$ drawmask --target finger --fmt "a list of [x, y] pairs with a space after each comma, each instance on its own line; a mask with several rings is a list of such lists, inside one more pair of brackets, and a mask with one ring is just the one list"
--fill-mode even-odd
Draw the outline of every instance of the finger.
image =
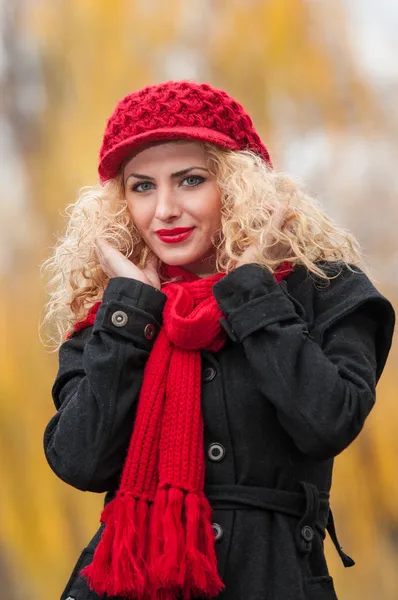
[[99, 240], [101, 256], [103, 261], [110, 264], [114, 263], [114, 261], [118, 261], [121, 259], [127, 259], [123, 254], [110, 243], [104, 239]]
[[282, 203], [280, 203], [277, 207], [275, 211], [275, 224], [279, 229], [286, 217], [287, 211], [287, 207]]
[[101, 257], [104, 253], [105, 250], [106, 252], [106, 242], [105, 240], [98, 237], [94, 239], [94, 248], [98, 255], [99, 254]]
[[104, 239], [96, 238], [94, 241], [94, 248], [98, 258], [99, 263], [102, 269], [108, 277], [112, 276], [112, 271], [110, 266], [109, 247], [110, 245]]
[[113, 249], [114, 251], [114, 247], [104, 238], [97, 238], [97, 245], [101, 251], [103, 253], [107, 253], [112, 252]]

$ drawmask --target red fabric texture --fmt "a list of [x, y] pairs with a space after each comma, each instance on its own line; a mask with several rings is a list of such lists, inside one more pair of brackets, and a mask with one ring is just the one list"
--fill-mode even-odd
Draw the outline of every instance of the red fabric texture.
[[[182, 280], [165, 284], [162, 290], [167, 296], [163, 312], [163, 323], [147, 360], [138, 403], [136, 418], [119, 488], [114, 499], [102, 510], [101, 521], [105, 526], [91, 563], [81, 571], [96, 594], [143, 600], [186, 600], [196, 596], [215, 597], [225, 587], [218, 573], [212, 519], [212, 509], [204, 493], [205, 473], [204, 430], [201, 408], [201, 349], [216, 352], [222, 348], [226, 335], [219, 322], [222, 314], [212, 293], [212, 286], [225, 275], [220, 273], [201, 279], [179, 266], [165, 266], [169, 277], [181, 276]], [[85, 320], [75, 325], [75, 331], [92, 324], [101, 301], [91, 308]], [[280, 282], [292, 269], [291, 263], [282, 263], [273, 276]]]
[[240, 103], [235, 100], [224, 91], [213, 87], [206, 83], [198, 83], [191, 81], [168, 81], [132, 92], [119, 101], [107, 122], [100, 151], [98, 173], [102, 182], [115, 177], [123, 161], [137, 147], [149, 142], [177, 139], [189, 139], [213, 143], [227, 149], [234, 150], [250, 149], [261, 156], [271, 166], [271, 159], [268, 151], [255, 129], [251, 118]]
[[87, 315], [83, 321], [77, 322], [74, 324], [73, 329], [66, 334], [66, 339], [69, 339], [73, 333], [75, 333], [86, 327], [93, 325], [95, 320], [96, 314], [100, 305], [102, 304], [100, 300], [93, 305], [89, 308]]

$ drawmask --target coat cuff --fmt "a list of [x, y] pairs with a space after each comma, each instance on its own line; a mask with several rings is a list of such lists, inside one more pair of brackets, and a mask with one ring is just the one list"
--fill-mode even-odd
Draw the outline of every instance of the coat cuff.
[[93, 329], [93, 333], [101, 330], [122, 336], [150, 350], [161, 327], [163, 309], [167, 297], [164, 293], [150, 285], [127, 277], [112, 277], [109, 281], [103, 295], [103, 299], [96, 316]]
[[290, 320], [300, 320], [293, 303], [285, 292], [283, 284], [277, 283], [272, 273], [257, 264], [247, 264], [237, 268], [226, 275], [213, 286], [213, 292], [220, 309], [227, 318], [227, 322], [221, 320], [221, 325], [225, 328], [232, 340], [240, 342], [252, 333], [273, 323]]

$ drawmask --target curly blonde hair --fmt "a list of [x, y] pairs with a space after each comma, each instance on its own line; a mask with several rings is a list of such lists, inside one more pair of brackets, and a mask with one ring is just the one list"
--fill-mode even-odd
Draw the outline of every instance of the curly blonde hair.
[[[216, 177], [221, 196], [221, 228], [213, 240], [216, 256], [216, 268], [218, 272], [228, 272], [234, 269], [241, 254], [251, 244], [256, 243], [259, 249], [254, 261], [273, 273], [281, 262], [288, 259], [294, 265], [304, 265], [308, 271], [325, 280], [332, 279], [318, 264], [327, 261], [347, 265], [352, 271], [352, 266], [359, 266], [364, 272], [368, 272], [359, 243], [349, 231], [339, 227], [325, 214], [319, 202], [305, 192], [290, 175], [271, 169], [263, 159], [251, 151], [229, 151], [207, 143], [203, 143], [208, 159], [210, 169]], [[75, 323], [83, 319], [92, 305], [100, 300], [109, 279], [99, 264], [94, 242], [97, 237], [105, 238], [116, 248], [141, 268], [145, 265], [150, 251], [134, 224], [125, 199], [122, 166], [116, 177], [101, 184], [81, 188], [76, 201], [66, 206], [65, 211], [68, 221], [64, 235], [58, 238], [51, 256], [42, 263], [40, 271], [50, 275], [46, 289], [51, 297], [44, 307], [45, 315], [40, 327], [46, 324], [55, 327], [49, 335], [54, 351], [58, 350]], [[273, 217], [277, 203], [285, 203], [288, 227], [276, 228]], [[270, 237], [286, 251], [284, 256], [270, 258], [265, 240]]]

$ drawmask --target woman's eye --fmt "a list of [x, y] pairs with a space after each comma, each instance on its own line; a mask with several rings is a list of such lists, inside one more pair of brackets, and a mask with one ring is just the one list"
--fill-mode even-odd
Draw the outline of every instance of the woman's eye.
[[[191, 175], [186, 177], [181, 180], [181, 185], [189, 187], [194, 187], [202, 183], [206, 178], [196, 175]], [[132, 191], [140, 193], [149, 191], [153, 188], [153, 183], [149, 181], [144, 181], [133, 184]]]
[[152, 185], [152, 183], [148, 181], [146, 182], [141, 182], [137, 183], [132, 187], [132, 191], [139, 192], [145, 192], [150, 190]]
[[193, 187], [200, 184], [201, 183], [206, 180], [203, 177], [195, 175], [191, 175], [186, 177], [181, 181], [184, 182], [184, 181], [188, 183], [188, 187]]

